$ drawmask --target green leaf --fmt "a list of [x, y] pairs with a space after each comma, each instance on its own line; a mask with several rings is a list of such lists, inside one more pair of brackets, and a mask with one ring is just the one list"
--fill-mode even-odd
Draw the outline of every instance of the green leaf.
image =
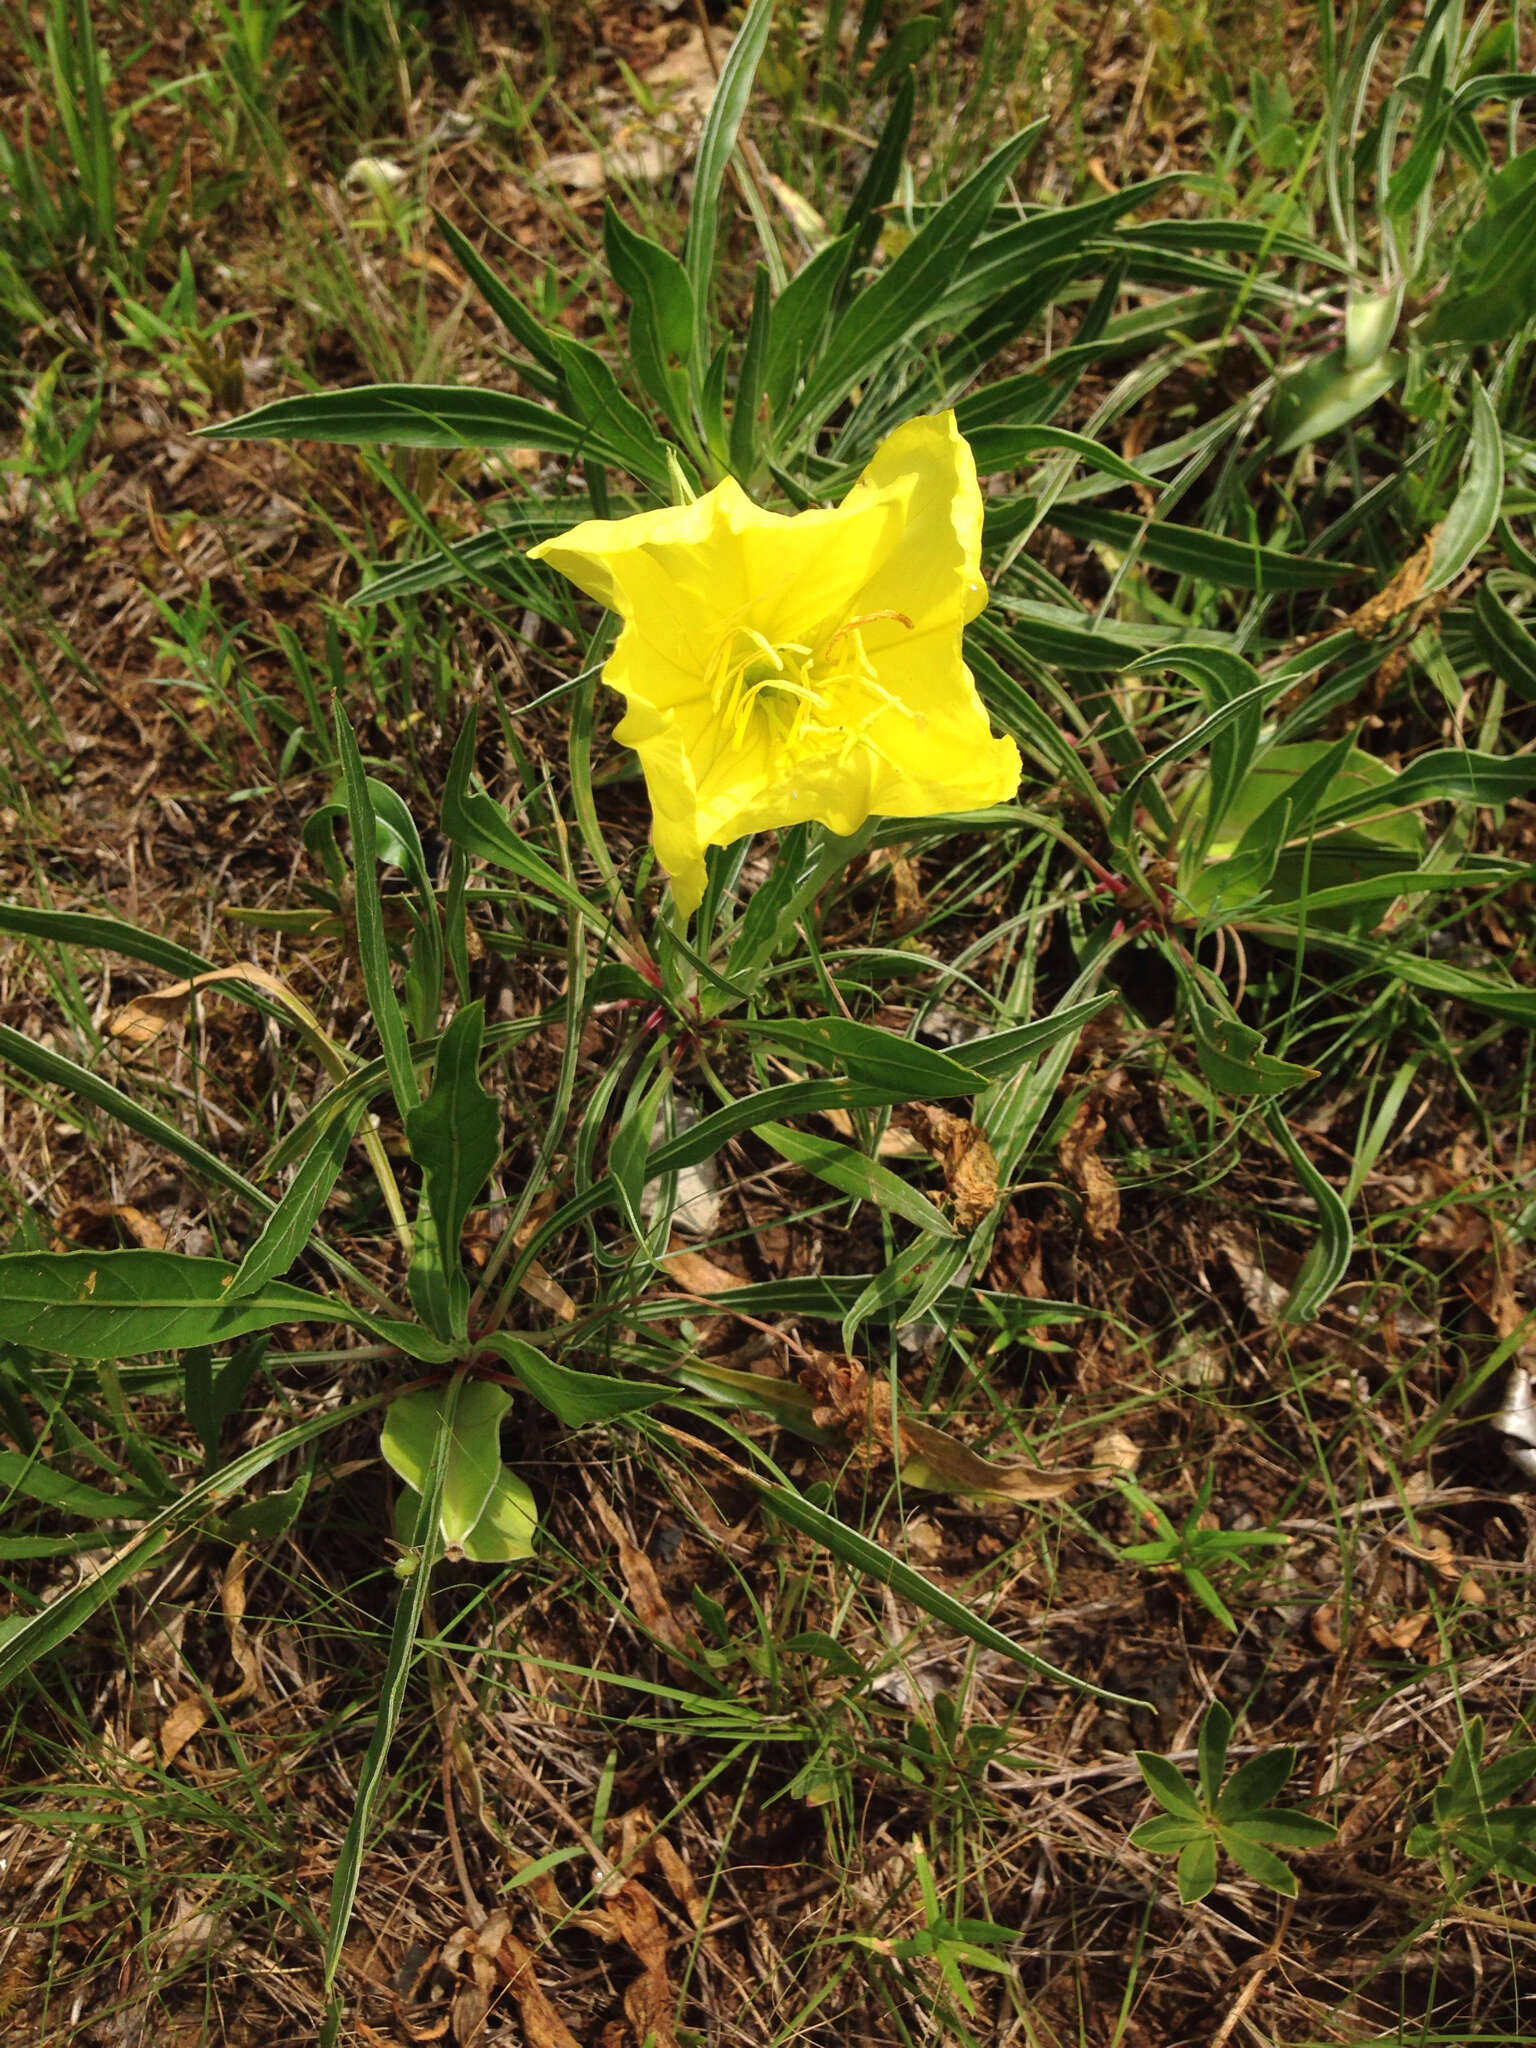
[[72, 1477], [25, 1453], [0, 1450], [0, 1487], [9, 1499], [18, 1494], [46, 1505], [96, 1521], [107, 1521], [144, 1512], [148, 1504], [147, 1496], [135, 1493], [110, 1493]]
[[592, 454], [600, 451], [659, 490], [667, 490], [670, 479], [665, 447], [648, 418], [622, 389], [611, 369], [595, 350], [562, 334], [556, 341], [560, 361], [562, 392], [570, 411], [583, 421], [591, 437]]
[[1175, 1853], [1191, 1843], [1208, 1838], [1209, 1830], [1204, 1820], [1184, 1819], [1166, 1813], [1154, 1816], [1133, 1829], [1128, 1839], [1133, 1846], [1150, 1850], [1156, 1853]]
[[1353, 1234], [1348, 1209], [1337, 1191], [1317, 1170], [1278, 1109], [1272, 1105], [1265, 1111], [1267, 1126], [1290, 1159], [1303, 1186], [1316, 1203], [1319, 1225], [1318, 1239], [1305, 1258], [1277, 1320], [1286, 1323], [1305, 1323], [1316, 1315], [1346, 1274], [1353, 1246]]
[[1266, 1051], [1262, 1033], [1244, 1024], [1229, 1008], [1207, 1000], [1187, 974], [1181, 975], [1201, 1072], [1220, 1093], [1242, 1097], [1270, 1097], [1315, 1077], [1317, 1070], [1292, 1063]]
[[293, 440], [308, 439], [350, 445], [381, 443], [409, 447], [500, 449], [510, 447], [539, 449], [571, 456], [618, 457], [590, 428], [537, 403], [502, 392], [469, 386], [382, 385], [277, 399], [238, 418], [198, 430], [209, 439]]
[[852, 285], [877, 244], [883, 223], [882, 210], [894, 196], [905, 159], [915, 109], [916, 83], [909, 70], [899, 83], [874, 150], [838, 228], [838, 245], [845, 259], [843, 290]]
[[322, 1436], [342, 1427], [376, 1404], [365, 1400], [328, 1410], [290, 1429], [279, 1430], [214, 1473], [199, 1480], [117, 1548], [96, 1574], [69, 1588], [38, 1611], [0, 1635], [0, 1690], [5, 1688], [72, 1635], [129, 1580], [143, 1571], [180, 1531], [195, 1528], [218, 1502], [240, 1494], [258, 1474]]
[[1215, 1805], [1216, 1816], [1224, 1821], [1248, 1818], [1267, 1805], [1289, 1780], [1295, 1765], [1295, 1750], [1287, 1745], [1262, 1753], [1246, 1761], [1231, 1778]]
[[894, 1101], [912, 1101], [934, 1096], [975, 1095], [981, 1088], [980, 1076], [957, 1059], [882, 1028], [839, 1018], [755, 1021], [737, 1027], [793, 1053], [827, 1064], [842, 1064], [852, 1080], [892, 1092]]
[[243, 1257], [228, 1290], [229, 1299], [241, 1299], [260, 1290], [270, 1281], [286, 1273], [308, 1244], [346, 1160], [354, 1135], [366, 1108], [366, 1099], [357, 1098], [343, 1102], [335, 1115], [322, 1124], [300, 1168], [258, 1236]]
[[919, 315], [928, 312], [956, 274], [987, 220], [997, 196], [1030, 147], [1042, 124], [1003, 144], [935, 213], [896, 260], [852, 300], [841, 316], [792, 413], [789, 430], [803, 433], [820, 422], [894, 345], [906, 339]]
[[[192, 1168], [210, 1183], [234, 1192], [264, 1215], [276, 1206], [270, 1197], [212, 1152], [96, 1074], [8, 1026], [0, 1025], [0, 1058], [37, 1081], [65, 1089]], [[241, 985], [230, 983], [232, 992]]]
[[605, 203], [604, 234], [606, 255], [615, 281], [630, 301], [629, 348], [639, 382], [666, 416], [682, 430], [688, 422], [688, 392], [685, 366], [690, 352], [694, 323], [693, 295], [687, 271], [671, 252], [629, 226], [609, 201]]
[[1203, 1718], [1198, 1743], [1198, 1764], [1201, 1792], [1207, 1809], [1216, 1810], [1233, 1727], [1233, 1716], [1220, 1700], [1212, 1700]]
[[781, 421], [808, 361], [813, 358], [838, 299], [838, 293], [855, 248], [855, 237], [850, 231], [824, 247], [796, 273], [776, 299], [772, 312], [769, 341], [763, 371], [763, 388], [774, 422]]
[[479, 1083], [478, 1069], [483, 1033], [483, 1005], [478, 1001], [458, 1010], [441, 1038], [430, 1095], [404, 1117], [407, 1140], [423, 1178], [423, 1199], [417, 1216], [408, 1285], [412, 1303], [428, 1327], [446, 1342], [465, 1342], [470, 1291], [460, 1252], [464, 1221], [500, 1157], [501, 1118], [498, 1100]]
[[755, 1125], [755, 1134], [781, 1156], [842, 1191], [889, 1214], [898, 1215], [937, 1236], [954, 1237], [954, 1227], [932, 1200], [909, 1184], [889, 1168], [842, 1142], [794, 1130], [780, 1123], [768, 1122]]
[[343, 772], [348, 819], [352, 837], [355, 924], [359, 958], [372, 1015], [377, 1028], [391, 1088], [403, 1117], [420, 1101], [407, 1028], [393, 984], [377, 868], [377, 834], [375, 813], [355, 733], [338, 697], [333, 706], [336, 741]]
[[1279, 457], [1332, 434], [1362, 414], [1400, 382], [1408, 365], [1406, 355], [1391, 351], [1364, 368], [1350, 369], [1342, 348], [1316, 359], [1280, 380], [1271, 413], [1272, 453]]
[[1314, 561], [1277, 549], [1242, 542], [1224, 535], [1097, 507], [1067, 506], [1058, 503], [1045, 512], [1045, 522], [1078, 539], [1108, 543], [1121, 553], [1132, 552], [1152, 566], [1192, 578], [1201, 583], [1265, 593], [1323, 588], [1360, 574], [1361, 570], [1339, 561]]
[[1472, 418], [1466, 474], [1435, 540], [1432, 566], [1422, 594], [1426, 596], [1447, 586], [1466, 568], [1490, 537], [1500, 514], [1504, 483], [1504, 453], [1498, 420], [1483, 384], [1474, 374], [1471, 378]]
[[1439, 302], [1422, 331], [1427, 342], [1489, 343], [1509, 339], [1528, 323], [1536, 296], [1536, 151], [1527, 151], [1506, 163], [1488, 183], [1484, 216], [1456, 240], [1450, 276]]
[[387, 1777], [390, 1752], [404, 1704], [406, 1688], [434, 1564], [441, 1551], [440, 1527], [445, 1478], [451, 1448], [457, 1404], [465, 1385], [459, 1374], [435, 1397], [440, 1407], [435, 1440], [419, 1485], [424, 1507], [417, 1523], [422, 1548], [414, 1570], [404, 1583], [391, 1632], [390, 1647], [380, 1691], [378, 1714], [359, 1774], [351, 1818], [339, 1852], [333, 1880], [325, 1958], [325, 1989], [329, 1996], [340, 1969], [374, 1806]]
[[479, 1520], [462, 1541], [463, 1555], [472, 1562], [490, 1564], [516, 1562], [536, 1555], [537, 1507], [532, 1493], [526, 1483], [503, 1466], [498, 1473]]
[[1246, 1874], [1282, 1896], [1293, 1898], [1297, 1895], [1298, 1885], [1295, 1875], [1281, 1859], [1261, 1843], [1232, 1827], [1223, 1825], [1219, 1832], [1221, 1845]]
[[1088, 1695], [1124, 1704], [1124, 1699], [1043, 1661], [880, 1545], [814, 1505], [792, 1487], [751, 1479], [767, 1512], [817, 1540], [843, 1562], [881, 1584], [974, 1643], [1053, 1682]]
[[475, 761], [477, 715], [471, 710], [454, 749], [444, 789], [441, 824], [445, 836], [467, 853], [508, 869], [572, 914], [606, 933], [609, 920], [517, 833], [500, 806], [486, 794], [469, 789]]
[[1268, 1806], [1243, 1818], [1228, 1817], [1223, 1824], [1231, 1831], [1245, 1837], [1292, 1848], [1305, 1849], [1324, 1846], [1336, 1839], [1338, 1831], [1334, 1825], [1291, 1808]]
[[567, 1428], [575, 1429], [643, 1410], [674, 1396], [667, 1386], [649, 1385], [579, 1370], [551, 1360], [529, 1343], [506, 1332], [487, 1332], [478, 1342], [481, 1348], [492, 1352], [509, 1366], [526, 1390]]
[[696, 391], [701, 387], [711, 350], [710, 307], [722, 186], [772, 25], [775, 0], [753, 0], [720, 75], [695, 158], [693, 188], [683, 261], [693, 300], [692, 372]]
[[[462, 1385], [448, 1430], [440, 1508], [440, 1525], [445, 1548], [459, 1551], [487, 1507], [501, 1467], [499, 1425], [513, 1401], [509, 1390], [492, 1380], [473, 1380]], [[447, 1388], [414, 1391], [397, 1397], [388, 1407], [381, 1432], [381, 1452], [393, 1471], [419, 1494], [424, 1494], [447, 1410]]]
[[481, 294], [490, 309], [540, 367], [518, 365], [519, 376], [552, 398], [557, 390], [559, 359], [553, 336], [507, 284], [495, 274], [479, 251], [445, 214], [434, 209], [434, 222], [464, 270]]
[[230, 1294], [237, 1268], [222, 1260], [135, 1249], [104, 1251], [0, 1255], [0, 1339], [74, 1358], [95, 1359], [137, 1355], [225, 1341], [251, 1331], [289, 1324], [348, 1324], [381, 1336], [417, 1358], [440, 1361], [451, 1354], [425, 1331], [282, 1282], [268, 1281], [259, 1292], [237, 1299]]
[[1177, 1877], [1180, 1900], [1186, 1904], [1196, 1903], [1208, 1895], [1215, 1885], [1217, 1878], [1217, 1849], [1215, 1839], [1207, 1833], [1201, 1839], [1191, 1842], [1181, 1853], [1177, 1867]]
[[772, 327], [772, 300], [769, 274], [765, 266], [759, 265], [755, 273], [752, 309], [735, 396], [729, 439], [731, 470], [744, 485], [750, 483], [758, 462], [759, 415], [764, 392], [765, 372]]
[[1479, 652], [1497, 676], [1524, 702], [1536, 702], [1536, 640], [1519, 617], [1497, 595], [1486, 579], [1479, 587], [1473, 607], [1473, 638]]
[[1196, 1792], [1175, 1766], [1164, 1757], [1153, 1752], [1136, 1751], [1136, 1761], [1151, 1794], [1167, 1812], [1179, 1818], [1204, 1824], [1204, 1815]]

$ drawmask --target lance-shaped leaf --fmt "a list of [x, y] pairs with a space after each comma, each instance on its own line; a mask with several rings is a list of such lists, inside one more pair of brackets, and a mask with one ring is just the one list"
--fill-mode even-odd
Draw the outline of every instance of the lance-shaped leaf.
[[497, 1162], [500, 1148], [499, 1103], [481, 1086], [477, 1072], [483, 1034], [483, 1006], [478, 1002], [459, 1010], [442, 1036], [431, 1093], [405, 1120], [407, 1138], [424, 1180], [408, 1284], [412, 1303], [429, 1327], [446, 1341], [463, 1343], [467, 1334], [469, 1286], [458, 1251], [466, 1216]]

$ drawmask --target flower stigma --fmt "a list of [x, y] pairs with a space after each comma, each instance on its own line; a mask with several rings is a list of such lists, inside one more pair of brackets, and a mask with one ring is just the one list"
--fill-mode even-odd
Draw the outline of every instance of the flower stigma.
[[[706, 668], [710, 709], [720, 720], [733, 750], [741, 753], [750, 739], [761, 735], [776, 748], [820, 748], [830, 741], [839, 741], [838, 762], [842, 768], [860, 747], [877, 760], [887, 759], [868, 729], [888, 709], [903, 715], [920, 731], [925, 721], [880, 684], [859, 629], [885, 619], [911, 630], [914, 622], [902, 612], [886, 609], [856, 616], [839, 626], [817, 651], [802, 641], [773, 641], [754, 628], [736, 624], [722, 636]], [[861, 699], [874, 703], [861, 711]]]

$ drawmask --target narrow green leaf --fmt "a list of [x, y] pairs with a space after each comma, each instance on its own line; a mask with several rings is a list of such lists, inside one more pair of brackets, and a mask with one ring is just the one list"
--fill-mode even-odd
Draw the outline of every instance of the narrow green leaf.
[[673, 1389], [580, 1370], [552, 1361], [534, 1346], [506, 1332], [488, 1332], [477, 1342], [508, 1365], [528, 1392], [567, 1428], [576, 1429], [646, 1409], [673, 1396]]
[[1536, 641], [1521, 618], [1502, 602], [1487, 580], [1479, 586], [1473, 609], [1473, 638], [1482, 656], [1498, 677], [1524, 702], [1536, 702]]
[[792, 1488], [752, 1478], [767, 1512], [815, 1539], [846, 1564], [882, 1584], [971, 1641], [1044, 1678], [1078, 1692], [1124, 1704], [1124, 1698], [1043, 1661], [877, 1543], [817, 1507]]
[[419, 1522], [421, 1551], [412, 1574], [404, 1581], [395, 1615], [374, 1728], [359, 1773], [352, 1815], [339, 1853], [332, 1887], [330, 1921], [325, 1953], [325, 1990], [330, 1995], [338, 1975], [357, 1891], [374, 1806], [387, 1778], [390, 1751], [404, 1704], [405, 1691], [434, 1565], [441, 1552], [441, 1507], [456, 1411], [463, 1383], [456, 1374], [441, 1400], [440, 1422], [428, 1470], [422, 1476], [423, 1513]]
[[245, 1254], [228, 1289], [229, 1299], [243, 1299], [288, 1271], [309, 1242], [344, 1165], [367, 1102], [360, 1098], [346, 1101], [320, 1129], [297, 1173], [257, 1238]]
[[393, 984], [377, 867], [377, 835], [375, 814], [358, 745], [351, 723], [338, 698], [333, 707], [336, 741], [343, 772], [349, 826], [352, 837], [355, 926], [360, 966], [396, 1103], [403, 1117], [417, 1105], [419, 1095], [406, 1024]]
[[721, 194], [727, 170], [773, 22], [775, 0], [753, 0], [719, 77], [695, 158], [693, 189], [683, 261], [692, 293], [694, 326], [691, 362], [696, 391], [701, 387], [711, 351], [710, 308]]
[[846, 1143], [798, 1131], [774, 1121], [756, 1124], [754, 1134], [782, 1156], [832, 1186], [887, 1213], [900, 1216], [939, 1237], [954, 1237], [955, 1229], [935, 1203], [877, 1160], [872, 1160]]
[[1500, 514], [1504, 484], [1504, 451], [1498, 419], [1484, 385], [1474, 374], [1471, 378], [1472, 418], [1466, 474], [1435, 540], [1432, 568], [1422, 594], [1426, 596], [1447, 586], [1466, 568], [1490, 537]]
[[1318, 1206], [1319, 1238], [1306, 1257], [1278, 1319], [1289, 1324], [1311, 1321], [1346, 1274], [1354, 1242], [1348, 1209], [1335, 1188], [1318, 1172], [1280, 1111], [1271, 1104], [1265, 1112], [1268, 1127], [1292, 1163], [1304, 1188]]
[[628, 225], [609, 200], [605, 205], [605, 249], [614, 280], [630, 301], [629, 346], [639, 382], [664, 414], [682, 431], [688, 424], [688, 393], [685, 367], [691, 348], [694, 323], [693, 295], [687, 271], [672, 253]]
[[619, 459], [590, 428], [535, 402], [506, 393], [469, 386], [385, 385], [280, 398], [235, 419], [198, 430], [207, 439], [314, 440], [350, 445], [381, 443], [409, 447], [497, 449], [520, 446], [574, 456]]
[[988, 217], [999, 193], [1024, 157], [1040, 129], [1040, 124], [1000, 146], [935, 213], [896, 260], [847, 306], [792, 412], [792, 430], [806, 431], [819, 422], [892, 347], [906, 338], [920, 314], [928, 312], [959, 270]]
[[[1121, 553], [1132, 551], [1154, 567], [1190, 577], [1203, 584], [1266, 593], [1324, 588], [1363, 573], [1341, 561], [1314, 561], [1274, 548], [1242, 542], [1224, 535], [1098, 507], [1077, 507], [1057, 503], [1044, 515], [1047, 523], [1076, 538], [1108, 543]], [[1056, 429], [1015, 430], [1051, 433]]]
[[500, 1157], [500, 1103], [480, 1084], [478, 1068], [483, 1032], [483, 1006], [478, 1000], [458, 1011], [441, 1037], [430, 1095], [404, 1117], [411, 1154], [422, 1171], [423, 1195], [416, 1222], [408, 1285], [412, 1303], [428, 1327], [446, 1342], [465, 1342], [470, 1292], [460, 1251], [464, 1221]]

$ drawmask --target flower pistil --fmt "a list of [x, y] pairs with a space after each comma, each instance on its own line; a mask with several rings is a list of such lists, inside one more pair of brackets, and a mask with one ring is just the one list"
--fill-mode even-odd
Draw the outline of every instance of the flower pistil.
[[[855, 748], [864, 747], [877, 759], [886, 758], [868, 730], [884, 711], [893, 710], [920, 726], [922, 722], [893, 693], [882, 687], [863, 641], [861, 628], [885, 619], [912, 629], [912, 620], [896, 610], [883, 610], [848, 619], [826, 639], [819, 652], [801, 641], [773, 641], [752, 626], [731, 626], [717, 645], [706, 670], [710, 707], [728, 733], [730, 745], [740, 753], [760, 722], [767, 740], [778, 749], [823, 748], [828, 742], [839, 741], [839, 766], [845, 766]], [[874, 699], [870, 708], [860, 710], [860, 699]]]

